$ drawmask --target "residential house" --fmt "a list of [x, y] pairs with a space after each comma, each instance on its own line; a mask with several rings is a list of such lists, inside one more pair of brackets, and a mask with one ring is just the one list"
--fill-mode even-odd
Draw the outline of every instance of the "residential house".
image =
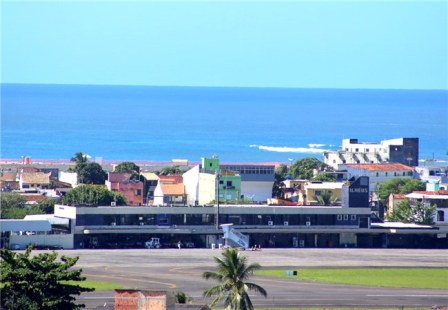
[[221, 169], [217, 156], [212, 158], [202, 158], [201, 164], [192, 168], [183, 174], [183, 180], [187, 194], [187, 203], [190, 205], [204, 205], [216, 202], [218, 196], [220, 202], [236, 203], [240, 200], [242, 195], [241, 184], [241, 177], [237, 172]]
[[35, 172], [31, 173], [24, 172], [19, 174], [19, 188], [22, 190], [32, 190], [45, 189], [49, 187], [50, 183], [50, 173]]
[[342, 188], [344, 187], [345, 183], [343, 182], [320, 182], [310, 181], [304, 185], [303, 190], [299, 194], [299, 199], [298, 201], [299, 205], [322, 205], [318, 197], [324, 195], [324, 192], [328, 192], [331, 196], [330, 201], [326, 202], [327, 204], [332, 205], [341, 205]]
[[419, 138], [398, 138], [396, 139], [384, 140], [379, 143], [363, 142], [359, 143], [358, 139], [342, 139], [342, 150], [332, 151], [325, 151], [323, 154], [325, 164], [331, 166], [335, 169], [342, 169], [338, 166], [345, 164], [367, 164], [390, 163], [399, 163], [413, 167], [418, 166], [419, 158]]
[[391, 215], [394, 209], [398, 204], [407, 199], [406, 196], [406, 194], [399, 194], [391, 193], [388, 198], [388, 202], [387, 203], [385, 213], [389, 216]]
[[185, 187], [183, 183], [183, 179], [182, 175], [173, 175], [163, 176], [159, 176], [159, 181], [154, 191], [154, 198], [153, 205], [162, 206], [185, 206], [187, 202], [186, 195]]
[[145, 205], [153, 205], [155, 187], [156, 188], [159, 181], [159, 176], [156, 174], [152, 172], [141, 172], [140, 175], [143, 176], [144, 180], [145, 196]]
[[142, 181], [132, 179], [132, 173], [128, 173], [108, 172], [108, 180], [106, 180], [106, 185], [109, 190], [118, 192], [125, 197], [128, 206], [139, 206], [143, 205], [144, 191], [144, 186]]
[[59, 181], [62, 182], [69, 184], [74, 188], [78, 185], [78, 174], [75, 172], [59, 171], [58, 176]]
[[381, 183], [389, 180], [395, 178], [413, 178], [413, 168], [399, 163], [381, 163], [379, 164], [349, 164], [339, 165], [340, 170], [346, 170], [349, 178], [363, 176], [368, 176], [370, 181], [369, 192], [371, 197], [377, 189], [377, 186]]
[[0, 175], [0, 185], [1, 191], [5, 191], [18, 190], [19, 188], [19, 182], [17, 179], [17, 173], [13, 172], [1, 172]]
[[434, 215], [434, 221], [436, 225], [448, 225], [448, 190], [440, 190], [436, 191], [415, 191], [411, 193], [406, 195], [406, 198], [411, 201], [415, 201], [423, 203], [425, 205], [436, 205], [436, 211]]

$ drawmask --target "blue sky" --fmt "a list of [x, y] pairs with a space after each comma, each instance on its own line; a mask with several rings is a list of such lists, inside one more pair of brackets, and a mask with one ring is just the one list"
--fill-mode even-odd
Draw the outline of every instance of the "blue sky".
[[448, 89], [448, 1], [346, 1], [223, 1], [217, 2], [195, 1], [35, 1], [3, 0], [1, 6], [1, 77], [3, 83], [85, 84], [193, 86], [282, 87], [325, 88]]

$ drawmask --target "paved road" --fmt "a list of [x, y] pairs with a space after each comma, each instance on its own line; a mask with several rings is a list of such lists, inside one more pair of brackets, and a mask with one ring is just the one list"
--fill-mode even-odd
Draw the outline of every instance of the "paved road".
[[[83, 274], [90, 278], [105, 281], [117, 282], [129, 288], [183, 291], [193, 297], [195, 302], [206, 304], [207, 300], [201, 296], [204, 289], [214, 284], [201, 278], [202, 271], [214, 270], [213, 256], [220, 256], [220, 250], [200, 249], [171, 249], [141, 250], [82, 250], [60, 251], [69, 256], [80, 256], [77, 266], [83, 268]], [[289, 306], [354, 306], [358, 307], [377, 306], [413, 306], [430, 307], [436, 305], [448, 305], [448, 290], [378, 288], [304, 282], [291, 279], [278, 279], [256, 276], [252, 280], [265, 288], [269, 295], [267, 299], [255, 295], [251, 297], [256, 306], [284, 307]], [[312, 267], [448, 267], [448, 250], [354, 249], [264, 249], [260, 251], [245, 251], [244, 255], [248, 257], [249, 262], [256, 262], [267, 268], [294, 269]], [[113, 300], [113, 292], [96, 292], [81, 295], [80, 300], [90, 308], [96, 305], [110, 304]]]

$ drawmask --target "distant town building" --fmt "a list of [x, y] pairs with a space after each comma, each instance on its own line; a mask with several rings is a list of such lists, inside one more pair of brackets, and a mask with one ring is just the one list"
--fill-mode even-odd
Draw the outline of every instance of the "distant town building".
[[395, 139], [384, 140], [379, 143], [365, 142], [359, 142], [358, 139], [342, 139], [342, 150], [334, 151], [327, 151], [323, 153], [325, 164], [331, 166], [335, 169], [340, 169], [339, 165], [346, 164], [364, 164], [387, 163], [399, 163], [413, 167], [418, 166], [419, 158], [419, 138], [399, 138]]
[[132, 178], [132, 173], [128, 173], [108, 172], [108, 180], [106, 180], [106, 185], [109, 190], [117, 192], [124, 196], [128, 206], [139, 206], [143, 205], [144, 187], [142, 182], [138, 180]]
[[153, 204], [163, 206], [185, 206], [187, 201], [186, 200], [186, 196], [185, 187], [183, 183], [183, 179], [182, 175], [173, 175], [163, 176], [159, 176], [159, 181], [154, 191], [154, 200]]
[[22, 190], [34, 190], [48, 188], [50, 184], [50, 173], [46, 173], [38, 172], [31, 173], [23, 172], [25, 173], [20, 173], [19, 178], [19, 188]]
[[340, 170], [346, 170], [348, 174], [348, 178], [356, 177], [365, 176], [369, 177], [370, 183], [369, 188], [369, 192], [371, 196], [377, 189], [378, 184], [389, 180], [395, 178], [413, 178], [413, 168], [400, 163], [378, 163], [376, 164], [349, 164], [339, 165]]

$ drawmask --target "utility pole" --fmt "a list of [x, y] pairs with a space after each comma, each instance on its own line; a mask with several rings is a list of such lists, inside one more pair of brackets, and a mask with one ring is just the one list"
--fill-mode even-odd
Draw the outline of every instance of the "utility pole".
[[219, 223], [220, 209], [220, 205], [219, 198], [220, 192], [219, 187], [220, 183], [220, 173], [219, 168], [216, 173], [217, 187], [217, 215], [215, 223], [216, 223], [216, 230], [219, 230]]

